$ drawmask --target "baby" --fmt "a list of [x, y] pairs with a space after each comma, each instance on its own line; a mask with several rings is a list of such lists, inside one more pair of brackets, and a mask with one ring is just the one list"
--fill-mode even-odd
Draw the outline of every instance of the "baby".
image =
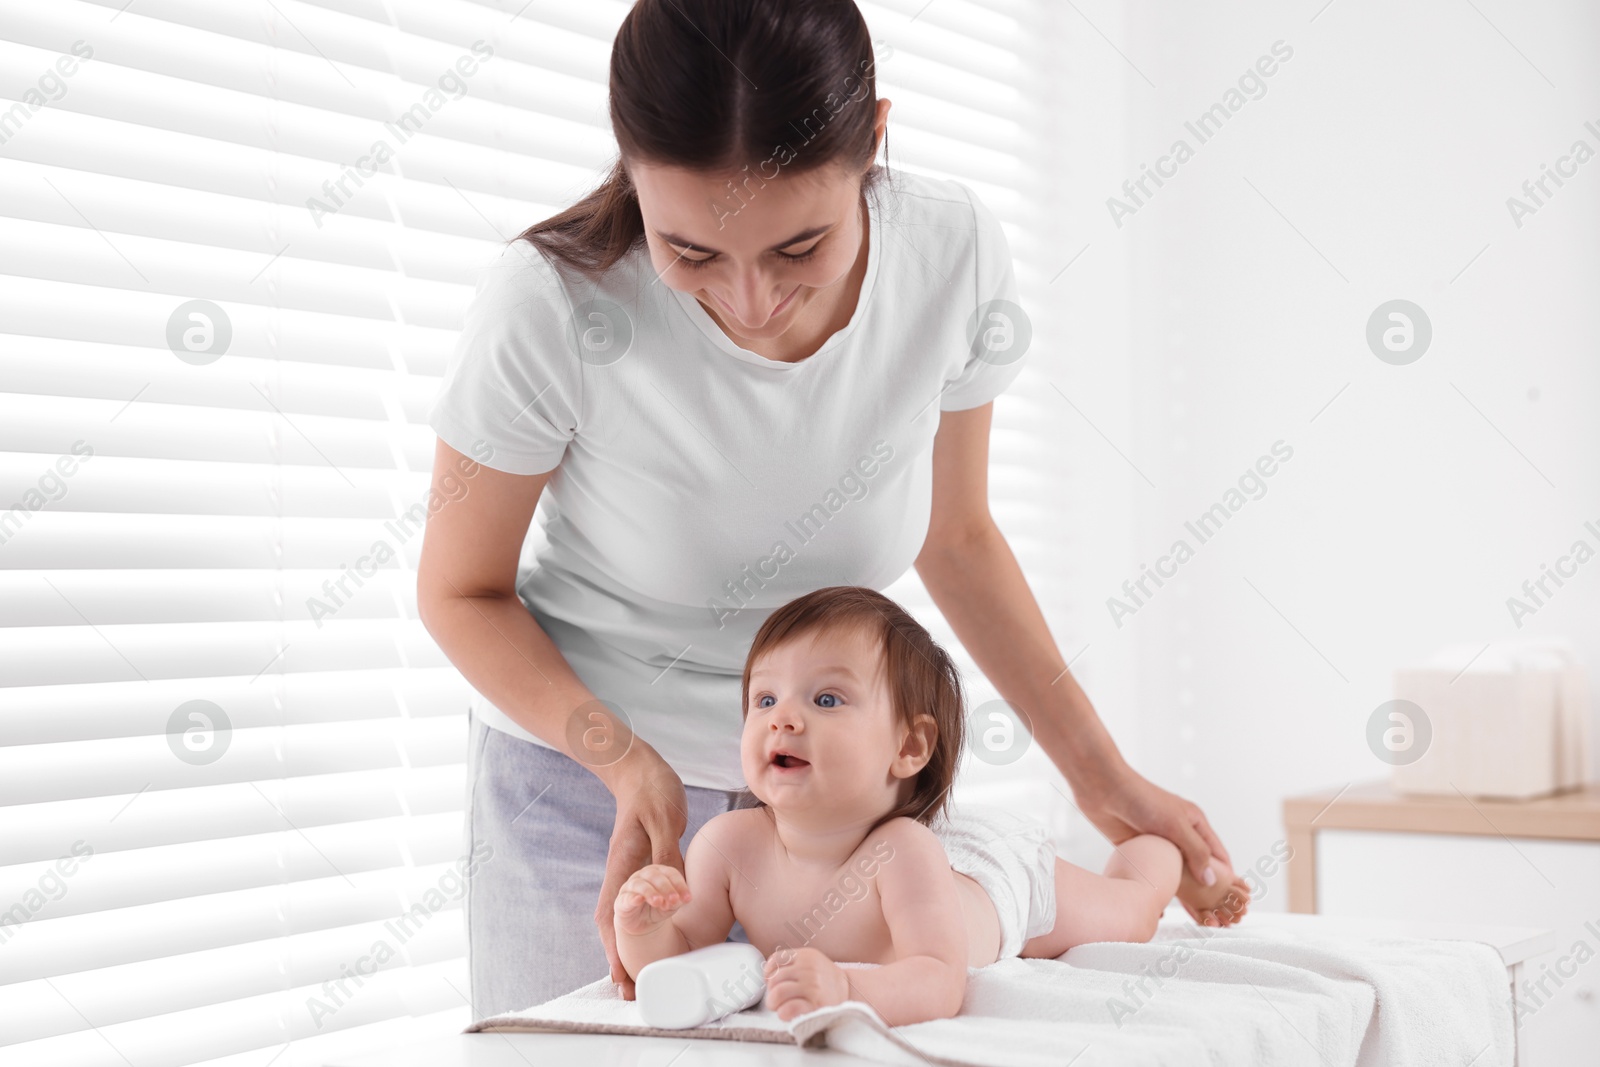
[[[766, 1006], [784, 1020], [850, 999], [870, 1004], [891, 1027], [958, 1014], [969, 969], [1012, 956], [1052, 958], [1085, 941], [1149, 941], [1166, 906], [1183, 885], [1185, 901], [1227, 923], [1245, 913], [1250, 887], [1214, 856], [1215, 886], [1203, 887], [1186, 872], [1178, 847], [1162, 837], [1141, 834], [1119, 844], [1100, 875], [1057, 858], [1040, 825], [1002, 811], [945, 810], [963, 745], [963, 702], [956, 666], [923, 627], [886, 596], [864, 587], [836, 585], [803, 596], [776, 610], [759, 629], [747, 658], [743, 684], [742, 771], [758, 806], [737, 808], [709, 819], [688, 844], [683, 873], [668, 864], [645, 865], [621, 885], [613, 907], [618, 956], [632, 978], [653, 961], [725, 940], [736, 920], [765, 959]], [[845, 970], [835, 960], [878, 965]]]

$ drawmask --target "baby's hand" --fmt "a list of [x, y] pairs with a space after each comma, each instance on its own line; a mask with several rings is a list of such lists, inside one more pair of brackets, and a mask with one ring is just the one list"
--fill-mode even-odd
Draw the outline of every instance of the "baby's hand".
[[637, 871], [620, 887], [614, 902], [614, 925], [619, 932], [631, 935], [650, 934], [688, 902], [690, 895], [685, 877], [676, 867], [663, 864], [650, 864]]
[[801, 1014], [823, 1007], [841, 1003], [849, 998], [848, 981], [843, 969], [818, 950], [808, 947], [797, 949], [780, 949], [768, 957], [764, 969], [767, 990], [765, 1000], [767, 1009], [774, 1011], [782, 1021], [788, 1021]]

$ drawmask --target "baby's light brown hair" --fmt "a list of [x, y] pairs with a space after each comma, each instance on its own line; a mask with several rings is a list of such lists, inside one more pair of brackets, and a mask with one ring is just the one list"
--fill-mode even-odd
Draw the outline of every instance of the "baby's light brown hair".
[[[903, 815], [929, 826], [945, 810], [964, 744], [965, 710], [959, 672], [950, 656], [911, 615], [893, 600], [868, 587], [843, 585], [824, 587], [798, 597], [775, 610], [757, 631], [746, 659], [741, 692], [741, 716], [748, 718], [751, 668], [766, 653], [789, 641], [822, 632], [858, 628], [877, 638], [880, 668], [884, 670], [896, 722], [909, 728], [918, 714], [928, 713], [935, 719], [937, 734], [928, 763], [916, 774], [909, 799], [879, 819], [872, 828]], [[766, 806], [745, 790], [740, 806]]]

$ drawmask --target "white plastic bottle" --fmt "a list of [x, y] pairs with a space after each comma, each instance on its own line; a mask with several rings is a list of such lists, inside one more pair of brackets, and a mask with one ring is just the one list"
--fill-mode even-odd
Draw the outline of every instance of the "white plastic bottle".
[[650, 963], [641, 970], [635, 982], [635, 997], [644, 1024], [665, 1029], [684, 1029], [698, 1026], [757, 1004], [765, 993], [764, 958], [760, 950], [745, 942], [724, 941]]

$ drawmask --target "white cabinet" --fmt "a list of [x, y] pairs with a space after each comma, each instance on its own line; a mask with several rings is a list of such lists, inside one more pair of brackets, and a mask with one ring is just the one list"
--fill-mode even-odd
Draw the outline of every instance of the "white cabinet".
[[1329, 829], [1316, 832], [1316, 898], [1318, 914], [1485, 924], [1500, 923], [1547, 927], [1555, 931], [1555, 949], [1522, 962], [1517, 979], [1519, 1064], [1523, 1067], [1556, 1067], [1595, 1060], [1600, 1051], [1600, 842], [1548, 840], [1499, 836]]

